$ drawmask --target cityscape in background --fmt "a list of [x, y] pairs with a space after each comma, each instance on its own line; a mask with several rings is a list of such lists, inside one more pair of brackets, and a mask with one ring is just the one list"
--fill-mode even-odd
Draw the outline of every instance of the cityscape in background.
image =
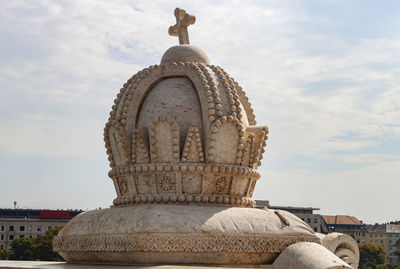
[[[316, 232], [325, 234], [335, 232], [346, 234], [350, 236], [356, 240], [358, 244], [373, 243], [382, 246], [386, 254], [386, 262], [393, 265], [400, 265], [400, 258], [394, 254], [396, 241], [400, 239], [400, 222], [398, 220], [386, 223], [367, 224], [353, 216], [341, 215], [322, 215], [316, 212], [320, 210], [319, 208], [309, 207], [281, 206], [275, 206], [270, 204], [268, 200], [256, 200], [256, 207], [266, 207], [273, 210], [284, 210], [292, 213], [304, 221]], [[25, 209], [17, 208], [14, 202], [14, 208], [8, 208], [0, 209], [0, 249], [4, 249], [11, 250], [11, 243], [14, 239], [27, 237], [32, 238], [45, 234], [48, 229], [59, 226], [63, 226], [74, 217], [85, 211], [76, 209], [64, 210], [32, 209]]]

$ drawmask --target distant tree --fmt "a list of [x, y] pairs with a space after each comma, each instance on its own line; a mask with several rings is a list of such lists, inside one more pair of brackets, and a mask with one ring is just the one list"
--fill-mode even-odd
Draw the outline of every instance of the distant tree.
[[376, 265], [376, 269], [400, 269], [400, 266], [396, 266], [389, 264], [379, 264], [381, 265]]
[[35, 246], [34, 239], [32, 238], [17, 238], [12, 241], [11, 246], [12, 251], [10, 257], [8, 257], [12, 260], [33, 260], [33, 253]]
[[57, 253], [52, 251], [52, 240], [58, 233], [61, 229], [61, 227], [55, 227], [47, 230], [45, 235], [34, 238], [22, 238], [14, 239], [11, 244], [12, 250], [10, 257], [10, 259], [15, 260], [31, 260], [54, 261], [63, 261], [62, 257]]
[[378, 264], [380, 265], [376, 265], [376, 269], [394, 269], [395, 267], [389, 264]]
[[395, 244], [396, 250], [392, 253], [395, 255], [399, 257], [400, 259], [400, 239], [398, 239]]
[[376, 264], [372, 262], [369, 262], [365, 263], [365, 264], [361, 266], [360, 264], [359, 268], [362, 269], [376, 269]]
[[386, 255], [384, 250], [380, 245], [374, 244], [361, 244], [359, 245], [360, 255], [360, 264], [359, 268], [364, 269], [376, 269], [376, 265], [384, 264], [385, 262], [385, 257]]
[[55, 227], [47, 230], [45, 235], [43, 236], [38, 236], [35, 240], [35, 247], [33, 257], [34, 255], [35, 260], [48, 261], [63, 261], [63, 259], [58, 253], [53, 251], [52, 245], [52, 241], [54, 237], [58, 234], [62, 227]]
[[0, 260], [7, 260], [9, 257], [10, 256], [10, 252], [6, 249], [0, 249]]

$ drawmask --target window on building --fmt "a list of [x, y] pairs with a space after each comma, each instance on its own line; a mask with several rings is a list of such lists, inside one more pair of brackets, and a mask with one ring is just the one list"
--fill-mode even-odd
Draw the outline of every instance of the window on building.
[[4, 235], [2, 235], [4, 234], [0, 235], [0, 240], [3, 241], [4, 239]]
[[365, 233], [362, 233], [362, 236], [365, 236]]
[[20, 233], [21, 232], [25, 231], [25, 226], [20, 226], [19, 229]]
[[317, 232], [318, 231], [317, 227], [314, 227], [314, 232]]
[[3, 224], [1, 227], [1, 231], [4, 231], [4, 227], [5, 228]]
[[315, 218], [314, 221], [314, 223], [318, 223], [318, 219]]
[[380, 238], [381, 237], [384, 235], [380, 234]]
[[9, 231], [14, 231], [14, 226], [10, 225], [12, 226], [9, 226]]
[[0, 249], [4, 249], [4, 245], [2, 243], [0, 246]]
[[311, 219], [309, 217], [307, 220], [308, 223], [311, 223]]
[[391, 234], [390, 234], [387, 236], [391, 237]]
[[48, 229], [51, 229], [52, 227], [53, 226], [48, 226]]
[[29, 235], [29, 238], [32, 238], [32, 235]]
[[29, 232], [32, 232], [33, 230], [33, 229], [32, 225], [29, 225]]
[[37, 226], [37, 232], [42, 232], [42, 226], [38, 225], [40, 226]]
[[19, 238], [24, 238], [24, 235], [19, 235]]
[[9, 240], [13, 240], [14, 239], [14, 235], [9, 235]]

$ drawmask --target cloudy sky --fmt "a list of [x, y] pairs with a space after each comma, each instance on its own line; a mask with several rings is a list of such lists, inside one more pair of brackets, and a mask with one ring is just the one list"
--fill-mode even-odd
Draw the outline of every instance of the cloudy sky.
[[176, 22], [172, 11], [178, 6], [197, 16], [196, 23], [189, 30], [191, 43], [202, 47], [208, 54], [213, 64], [221, 66], [241, 84], [251, 101], [259, 123], [270, 127], [268, 144], [261, 169], [262, 177], [257, 185], [254, 198], [268, 200], [274, 205], [309, 206], [321, 208], [319, 213], [353, 215], [368, 223], [400, 220], [400, 2], [396, 1], [213, 1], [2, 1], [0, 16], [0, 174], [1, 185], [0, 207], [11, 207], [16, 200], [21, 208], [75, 208], [90, 209], [109, 206], [116, 194], [107, 173], [109, 169], [102, 138], [103, 128], [115, 96], [125, 81], [142, 68], [158, 63], [164, 51], [179, 41], [167, 34], [168, 27]]

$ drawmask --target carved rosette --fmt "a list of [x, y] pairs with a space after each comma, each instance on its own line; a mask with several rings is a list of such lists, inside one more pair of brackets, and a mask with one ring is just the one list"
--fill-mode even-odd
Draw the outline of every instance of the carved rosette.
[[[256, 182], [261, 177], [257, 170], [266, 144], [268, 129], [264, 126], [255, 126], [256, 122], [249, 102], [242, 88], [220, 67], [194, 62], [171, 62], [143, 69], [126, 82], [114, 102], [109, 120], [105, 128], [104, 137], [111, 168], [109, 175], [113, 180], [117, 194], [114, 205], [122, 205], [144, 203], [193, 203], [230, 205], [252, 207], [256, 203], [251, 198]], [[193, 86], [199, 109], [198, 114], [189, 116], [198, 120], [187, 123], [185, 111], [179, 111], [180, 104], [173, 104], [177, 109], [177, 113], [149, 112], [154, 114], [150, 125], [144, 127], [139, 118], [150, 110], [144, 104], [153, 90], [164, 81], [172, 78], [187, 79]], [[168, 101], [163, 100], [159, 102], [168, 108]], [[152, 110], [159, 109], [153, 104]], [[179, 82], [175, 87], [182, 87]]]

